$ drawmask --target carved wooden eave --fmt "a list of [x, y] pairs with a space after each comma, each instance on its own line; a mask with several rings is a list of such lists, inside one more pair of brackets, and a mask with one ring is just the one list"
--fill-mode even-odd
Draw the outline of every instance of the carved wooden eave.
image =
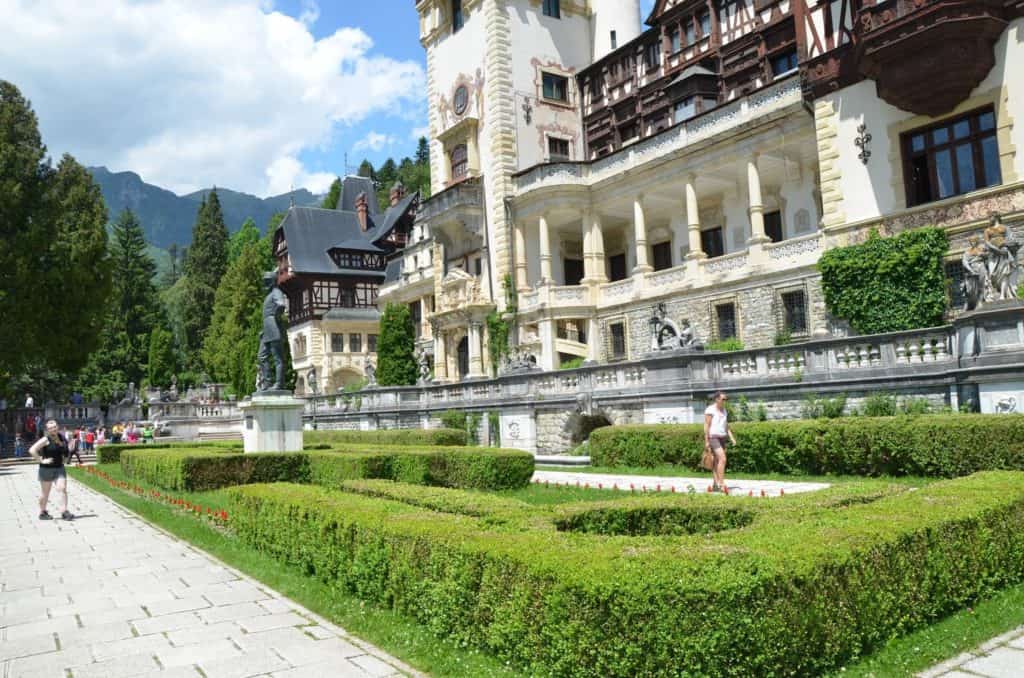
[[934, 117], [946, 113], [969, 96], [970, 92], [983, 80], [995, 63], [994, 45], [1008, 24], [1002, 15], [1002, 4], [986, 0], [946, 1], [912, 0], [892, 0], [863, 10], [858, 15], [860, 37], [858, 71], [864, 76], [875, 80], [879, 97], [892, 105], [910, 112]]

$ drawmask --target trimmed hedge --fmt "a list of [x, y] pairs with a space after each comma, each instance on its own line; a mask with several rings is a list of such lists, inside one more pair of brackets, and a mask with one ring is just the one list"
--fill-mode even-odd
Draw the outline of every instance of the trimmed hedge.
[[185, 449], [200, 449], [211, 452], [225, 450], [242, 449], [242, 441], [210, 441], [206, 442], [175, 442], [171, 443], [157, 442], [147, 444], [143, 443], [129, 444], [122, 443], [116, 444], [104, 444], [97, 447], [97, 463], [119, 463], [121, 452], [126, 451], [150, 450]]
[[867, 492], [881, 483], [868, 483], [859, 493], [844, 485], [817, 493], [761, 501], [706, 495], [676, 495], [637, 503], [637, 507], [713, 512], [740, 506], [754, 515], [748, 527], [681, 536], [610, 537], [555, 530], [556, 511], [523, 512], [534, 519], [497, 525], [468, 515], [441, 513], [398, 501], [293, 484], [249, 485], [227, 490], [234, 531], [248, 545], [359, 596], [396, 609], [457, 644], [477, 646], [531, 674], [568, 676], [747, 675], [817, 675], [1024, 578], [1024, 473], [990, 472], [893, 494]]
[[[867, 418], [857, 417], [834, 419], [736, 423], [731, 426], [740, 444], [729, 450], [729, 469], [733, 471], [822, 474], [883, 475], [902, 475], [956, 477], [983, 470], [1024, 470], [1024, 417], [1013, 415], [971, 415], [958, 414]], [[590, 436], [590, 455], [593, 464], [599, 466], [654, 466], [668, 463], [698, 468], [703, 446], [703, 424], [686, 425], [625, 425], [596, 429]]]
[[213, 451], [200, 449], [126, 450], [120, 454], [121, 467], [126, 475], [169, 489], [196, 491], [252, 483], [283, 481], [339, 487], [344, 481], [365, 478], [381, 478], [419, 484], [461, 488], [497, 490], [526, 487], [534, 471], [533, 456], [526, 452], [493, 448], [470, 449], [434, 447], [421, 450], [397, 447], [359, 448], [349, 451], [270, 453], [240, 453], [234, 450]]
[[314, 445], [321, 444], [346, 443], [383, 445], [398, 445], [465, 446], [467, 442], [466, 431], [441, 427], [440, 429], [394, 429], [363, 431], [359, 430], [321, 430], [304, 432], [304, 443]]

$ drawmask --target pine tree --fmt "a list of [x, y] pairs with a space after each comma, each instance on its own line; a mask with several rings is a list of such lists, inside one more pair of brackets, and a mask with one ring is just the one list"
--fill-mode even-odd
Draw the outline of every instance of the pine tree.
[[401, 304], [387, 304], [381, 317], [377, 353], [378, 357], [377, 380], [381, 386], [415, 384], [417, 373], [417, 364], [414, 356], [415, 332], [409, 307]]
[[237, 259], [246, 244], [258, 242], [262, 236], [255, 222], [252, 218], [247, 218], [243, 223], [240, 230], [230, 236], [228, 248], [228, 266]]
[[38, 127], [37, 119], [30, 105], [14, 85], [0, 79], [0, 243], [0, 390], [31, 365], [40, 374], [50, 367], [68, 371], [76, 370], [84, 363], [95, 344], [96, 325], [109, 292], [106, 231], [106, 210], [99, 190], [89, 174], [70, 156], [64, 155], [56, 171], [50, 166]]
[[375, 171], [371, 162], [365, 158], [360, 164], [357, 171], [358, 176], [375, 179]]
[[162, 327], [158, 326], [151, 330], [148, 359], [148, 384], [157, 387], [169, 387], [172, 378], [177, 372], [177, 364], [173, 336], [170, 331]]
[[185, 286], [182, 299], [182, 321], [190, 366], [198, 370], [200, 353], [212, 313], [217, 288], [227, 267], [228, 253], [228, 235], [216, 190], [212, 190], [206, 197], [199, 208], [185, 265]]
[[427, 138], [423, 136], [421, 136], [418, 141], [417, 149], [415, 157], [415, 163], [419, 165], [425, 165], [429, 167], [430, 162], [429, 153], [429, 144]]
[[329, 209], [333, 210], [337, 209], [340, 197], [342, 183], [340, 178], [336, 178], [331, 185], [328, 193], [325, 197], [321, 205], [322, 209]]
[[262, 328], [262, 301], [266, 293], [263, 278], [269, 253], [269, 240], [263, 239], [257, 242], [246, 244], [238, 258], [230, 265], [217, 290], [211, 321], [203, 346], [203, 362], [215, 381], [230, 383], [237, 396], [250, 393], [255, 389], [256, 356], [259, 346], [259, 335]]

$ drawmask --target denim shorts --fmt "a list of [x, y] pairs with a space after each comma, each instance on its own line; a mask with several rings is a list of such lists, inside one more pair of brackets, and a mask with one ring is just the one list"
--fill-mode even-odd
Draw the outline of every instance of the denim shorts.
[[38, 472], [38, 478], [40, 482], [52, 482], [59, 478], [66, 478], [66, 471], [63, 466], [55, 467], [48, 467], [40, 466]]

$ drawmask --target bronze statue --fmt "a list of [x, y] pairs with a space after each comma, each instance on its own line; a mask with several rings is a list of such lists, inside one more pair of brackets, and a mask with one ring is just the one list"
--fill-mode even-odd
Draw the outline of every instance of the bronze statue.
[[[278, 286], [279, 273], [265, 278], [270, 287], [263, 303], [263, 327], [260, 337], [260, 346], [257, 358], [261, 379], [258, 379], [257, 392], [279, 390], [283, 389], [284, 375], [284, 362], [282, 348], [282, 337], [278, 324], [277, 315], [287, 309], [287, 298]], [[274, 373], [275, 379], [271, 383], [271, 358], [274, 362]]]

